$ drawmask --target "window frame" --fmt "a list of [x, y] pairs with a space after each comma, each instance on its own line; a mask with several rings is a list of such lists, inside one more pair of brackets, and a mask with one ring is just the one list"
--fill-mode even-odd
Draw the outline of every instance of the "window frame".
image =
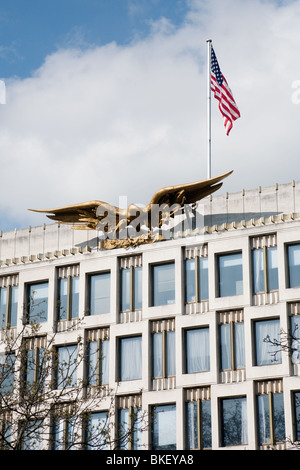
[[[243, 262], [243, 251], [242, 249], [238, 249], [233, 251], [216, 253], [216, 260], [215, 258], [216, 266], [216, 285], [215, 289], [217, 294], [216, 297], [219, 298], [230, 297], [244, 295], [244, 283]], [[221, 278], [220, 259], [223, 258], [228, 257], [235, 255], [240, 255], [241, 259], [240, 268], [241, 266], [241, 278], [238, 282], [242, 282], [242, 292], [233, 294], [231, 293], [222, 295], [221, 282]]]
[[[264, 245], [259, 248], [252, 248], [251, 252], [252, 272], [252, 291], [254, 295], [263, 293], [265, 294], [273, 292], [278, 292], [279, 288], [278, 267], [277, 268], [277, 289], [270, 289], [270, 283], [269, 254], [271, 250], [276, 248], [277, 252], [277, 264], [278, 262], [278, 250], [277, 246], [268, 246]], [[262, 250], [263, 272], [263, 277], [264, 289], [255, 291], [255, 282], [254, 280], [255, 276], [255, 272], [254, 253], [259, 251]]]
[[[79, 318], [79, 300], [78, 303], [78, 314], [74, 316], [73, 307], [73, 300], [74, 288], [73, 286], [75, 278], [79, 283], [80, 277], [78, 276], [67, 275], [69, 276], [62, 278], [61, 276], [58, 280], [57, 301], [57, 321], [70, 321]], [[65, 318], [62, 318], [61, 307], [61, 285], [62, 281], [67, 281], [67, 294]], [[77, 294], [79, 295], [80, 290]]]
[[[172, 260], [168, 260], [149, 264], [150, 274], [150, 281], [149, 285], [150, 289], [150, 294], [149, 298], [150, 302], [150, 307], [159, 307], [163, 306], [165, 307], [169, 305], [174, 305], [176, 301], [176, 278], [175, 261], [174, 259]], [[156, 303], [155, 300], [155, 290], [154, 273], [155, 269], [160, 267], [167, 266], [167, 265], [172, 266], [173, 266], [174, 271], [174, 275], [172, 281], [174, 284], [172, 292], [173, 296], [173, 297], [170, 302], [162, 303]]]
[[[186, 430], [185, 443], [185, 448], [188, 450], [195, 450], [212, 449], [212, 427], [211, 429], [212, 424], [211, 405], [211, 399], [209, 398], [206, 399], [197, 397], [196, 399], [187, 399], [185, 403], [185, 426]], [[196, 406], [197, 420], [197, 424], [196, 428], [197, 436], [196, 435], [197, 442], [197, 446], [196, 448], [188, 446], [188, 434], [187, 430], [188, 422], [188, 408], [190, 404], [194, 404]], [[203, 403], [210, 404], [210, 446], [204, 446], [203, 443], [204, 441], [203, 436], [205, 433], [203, 418]]]
[[[236, 395], [232, 396], [227, 396], [221, 397], [220, 396], [218, 406], [219, 404], [220, 427], [221, 425], [220, 434], [220, 447], [227, 447], [225, 448], [237, 446], [247, 445], [249, 440], [248, 431], [248, 410], [247, 395], [240, 395], [234, 396]], [[243, 442], [228, 444], [225, 443], [224, 417], [224, 401], [228, 401], [230, 400], [244, 400], [246, 404], [247, 413], [246, 414], [246, 426], [247, 438], [247, 442]]]
[[[275, 361], [271, 359], [267, 362], [265, 362], [265, 358], [263, 363], [259, 364], [258, 357], [259, 356], [258, 351], [257, 344], [258, 346], [257, 339], [258, 341], [257, 334], [256, 325], [260, 323], [267, 322], [275, 322], [275, 321], [279, 322], [278, 333], [280, 336], [280, 326], [281, 322], [279, 316], [274, 316], [276, 317], [268, 317], [257, 319], [252, 320], [252, 334], [254, 350], [254, 366], [257, 367], [261, 367], [273, 365], [278, 365], [282, 364], [282, 352], [280, 349], [278, 352], [277, 350], [279, 359]], [[268, 351], [268, 355], [269, 353], [271, 358], [273, 356], [276, 351], [272, 352], [273, 351]], [[270, 348], [275, 347], [271, 343]], [[269, 333], [267, 333], [268, 337]]]
[[[154, 439], [155, 431], [154, 426], [156, 423], [155, 410], [159, 408], [163, 409], [167, 407], [171, 410], [169, 411], [174, 411], [175, 415], [175, 424], [177, 420], [177, 408], [176, 403], [172, 402], [173, 403], [160, 403], [151, 405], [151, 410], [150, 414], [151, 418], [151, 436], [150, 443], [151, 450], [175, 450], [177, 449], [177, 430], [176, 426], [172, 427], [169, 431], [174, 431], [175, 429], [175, 444], [170, 444], [172, 447], [167, 449], [165, 448], [160, 448], [154, 447]], [[175, 445], [175, 449], [173, 447]]]
[[[245, 362], [245, 343], [244, 326], [244, 318], [241, 322], [234, 319], [230, 319], [229, 322], [219, 322], [219, 350], [220, 370], [226, 372], [224, 371], [229, 371], [244, 370], [246, 366], [244, 362], [244, 366], [237, 367], [237, 354], [238, 354], [236, 342], [236, 325], [243, 325], [243, 339], [244, 359]], [[222, 349], [222, 335], [221, 331], [222, 327], [227, 325], [229, 326], [230, 336], [230, 359], [231, 367], [227, 368], [222, 367], [222, 356], [223, 358]]]
[[[279, 393], [277, 392], [269, 391], [266, 393], [256, 393], [256, 413], [257, 417], [256, 421], [257, 425], [257, 438], [259, 446], [264, 446], [269, 445], [273, 446], [277, 444], [285, 441], [286, 437], [281, 440], [277, 440], [276, 437], [275, 410], [274, 395], [280, 395], [282, 398], [282, 403], [284, 415], [283, 422], [285, 428], [285, 420], [284, 399], [283, 392]], [[267, 397], [268, 403], [269, 430], [270, 438], [270, 442], [260, 442], [260, 428], [259, 401], [259, 397]], [[285, 432], [286, 434], [286, 429]]]
[[[48, 319], [49, 307], [49, 278], [44, 280], [40, 280], [27, 283], [26, 282], [24, 291], [25, 295], [25, 310], [23, 320], [25, 324], [30, 324], [35, 322], [38, 324], [43, 323], [47, 323]], [[32, 305], [32, 301], [30, 291], [32, 288], [32, 295], [34, 292], [34, 286], [41, 286], [43, 285], [47, 285], [47, 302], [46, 309], [41, 311], [34, 315], [32, 315], [33, 312], [31, 311]], [[39, 317], [42, 318], [38, 321], [35, 319]], [[45, 315], [45, 319], [43, 319], [43, 315]], [[44, 302], [44, 300], [41, 301]]]
[[4, 316], [0, 319], [0, 329], [4, 329], [15, 328], [17, 327], [18, 315], [18, 298], [16, 305], [15, 324], [12, 325], [12, 310], [14, 303], [13, 301], [12, 303], [13, 295], [13, 291], [14, 289], [17, 293], [17, 297], [19, 288], [18, 284], [14, 285], [12, 285], [9, 283], [5, 286], [0, 287], [0, 303], [1, 301], [2, 296], [2, 292], [5, 288], [6, 290], [6, 300], [5, 305], [6, 303], [5, 313], [0, 314]]
[[[174, 336], [174, 342], [176, 342], [175, 329], [168, 329], [162, 326], [160, 331], [152, 331], [151, 335], [152, 357], [151, 372], [152, 370], [152, 380], [161, 379], [165, 379], [171, 377], [176, 377], [176, 346], [175, 346], [173, 362], [174, 362], [174, 374], [168, 374], [168, 360], [169, 356], [168, 349], [168, 337], [170, 333]], [[162, 361], [161, 367], [162, 375], [154, 375], [154, 361], [155, 353], [154, 349], [155, 349], [154, 339], [155, 335], [162, 335], [161, 348], [161, 363]]]
[[[88, 290], [87, 288], [88, 296], [87, 302], [88, 306], [87, 310], [89, 316], [104, 315], [111, 313], [111, 282], [112, 278], [110, 269], [106, 270], [89, 273], [87, 275], [88, 278], [87, 281]], [[108, 311], [104, 312], [92, 312], [91, 306], [92, 304], [92, 278], [95, 277], [100, 276], [103, 275], [109, 275], [109, 294], [107, 298], [108, 300], [108, 307], [109, 305]]]
[[[131, 265], [130, 267], [126, 268], [120, 267], [119, 273], [120, 277], [120, 281], [119, 286], [120, 284], [119, 307], [119, 313], [127, 312], [131, 312], [142, 309], [142, 305], [140, 306], [136, 306], [137, 287], [136, 276], [137, 270], [141, 270], [141, 274], [143, 267], [141, 266], [135, 266]], [[123, 272], [129, 271], [129, 309], [122, 308], [123, 288], [124, 285], [123, 280]], [[142, 296], [142, 284], [141, 286], [141, 298]], [[142, 298], [141, 301], [142, 303]]]
[[[204, 297], [202, 298], [201, 280], [203, 276], [201, 266], [201, 261], [205, 259], [208, 263], [208, 256], [201, 256], [197, 255], [193, 258], [186, 258], [184, 261], [184, 274], [185, 290], [184, 294], [185, 298], [185, 304], [188, 304], [204, 302], [209, 300], [209, 282], [208, 265], [207, 268], [207, 298]], [[187, 300], [187, 264], [191, 261], [195, 261], [194, 276], [195, 300]]]
[[142, 380], [143, 374], [142, 361], [142, 357], [141, 359], [140, 376], [135, 378], [131, 378], [131, 377], [126, 379], [122, 378], [122, 341], [127, 340], [133, 339], [140, 338], [140, 342], [141, 354], [142, 352], [142, 342], [143, 334], [141, 333], [137, 333], [139, 334], [135, 334], [126, 336], [122, 336], [118, 337], [116, 345], [117, 345], [117, 354], [116, 356], [118, 360], [117, 375], [117, 381], [120, 382], [129, 382], [133, 380]]
[[293, 242], [286, 243], [285, 247], [286, 263], [286, 287], [290, 289], [291, 288], [296, 288], [300, 287], [300, 279], [298, 285], [295, 285], [291, 286], [291, 272], [289, 259], [290, 259], [289, 249], [294, 246], [299, 246], [300, 249], [300, 241], [295, 241]]
[[[201, 326], [197, 326], [183, 329], [183, 333], [184, 337], [183, 336], [184, 344], [184, 374], [195, 374], [201, 373], [210, 372], [211, 368], [211, 354], [210, 347], [211, 349], [210, 340], [210, 329], [209, 325], [199, 325]], [[188, 344], [187, 337], [189, 332], [193, 331], [197, 331], [199, 330], [207, 330], [208, 338], [208, 359], [207, 359], [203, 361], [208, 361], [208, 368], [203, 370], [196, 370], [188, 371], [188, 355], [187, 342]]]

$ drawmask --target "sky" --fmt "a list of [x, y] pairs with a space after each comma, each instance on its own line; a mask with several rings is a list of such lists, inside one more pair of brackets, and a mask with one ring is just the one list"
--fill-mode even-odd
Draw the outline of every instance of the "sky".
[[241, 114], [227, 137], [216, 99], [212, 99], [212, 177], [234, 170], [219, 192], [233, 192], [300, 180], [299, 150], [300, 132], [300, 0], [51, 0], [0, 0], [0, 78], [5, 87], [5, 101], [0, 104], [0, 231], [7, 231], [50, 222], [45, 215], [32, 212], [27, 209], [49, 209], [96, 199], [119, 205], [120, 201], [147, 205], [155, 191], [163, 187], [207, 179], [207, 39], [211, 39], [223, 74], [228, 82]]

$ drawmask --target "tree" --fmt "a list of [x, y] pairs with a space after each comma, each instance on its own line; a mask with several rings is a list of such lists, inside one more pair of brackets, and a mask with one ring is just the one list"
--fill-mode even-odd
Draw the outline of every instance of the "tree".
[[[75, 342], [57, 347], [55, 339], [58, 332], [43, 334], [41, 326], [36, 315], [32, 321], [28, 322], [29, 315], [26, 311], [24, 325], [18, 333], [13, 329], [8, 328], [0, 330], [0, 448], [13, 450], [26, 449], [99, 449], [132, 448], [138, 432], [145, 428], [145, 417], [141, 415], [140, 410], [132, 410], [128, 425], [119, 432], [115, 433], [115, 422], [111, 419], [116, 413], [116, 391], [101, 383], [99, 371], [99, 367], [94, 367], [95, 362], [90, 354], [96, 354], [99, 359], [99, 350], [92, 350], [79, 334]], [[84, 365], [88, 372], [80, 379], [77, 373]], [[70, 327], [73, 331], [77, 329], [82, 321], [78, 319], [77, 324]], [[41, 312], [40, 305], [37, 309]]]

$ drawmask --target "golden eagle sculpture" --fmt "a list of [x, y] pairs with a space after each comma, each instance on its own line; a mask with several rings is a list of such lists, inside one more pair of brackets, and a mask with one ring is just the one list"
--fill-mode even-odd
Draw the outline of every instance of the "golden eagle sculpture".
[[[97, 200], [71, 205], [59, 208], [45, 210], [29, 209], [29, 210], [42, 213], [46, 213], [48, 218], [58, 223], [71, 225], [73, 229], [90, 230], [99, 230], [103, 232], [112, 234], [103, 246], [107, 248], [135, 246], [144, 243], [149, 243], [162, 238], [152, 237], [153, 219], [150, 215], [154, 208], [158, 208], [159, 216], [157, 220], [156, 228], [160, 228], [167, 218], [172, 217], [186, 205], [194, 204], [198, 201], [220, 189], [223, 183], [221, 181], [232, 173], [232, 170], [222, 175], [202, 181], [174, 186], [164, 187], [156, 192], [147, 206], [143, 207], [132, 204], [123, 209], [105, 202]], [[146, 236], [142, 235], [137, 237], [128, 237], [121, 236], [123, 229], [138, 220], [140, 225], [145, 225], [149, 230]]]

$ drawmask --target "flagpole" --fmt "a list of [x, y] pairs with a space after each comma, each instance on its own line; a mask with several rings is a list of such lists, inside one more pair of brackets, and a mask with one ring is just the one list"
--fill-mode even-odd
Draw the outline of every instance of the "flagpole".
[[207, 165], [208, 179], [212, 178], [211, 177], [211, 46], [212, 40], [208, 38], [207, 43], [207, 98], [207, 131], [208, 135], [207, 136], [208, 140], [207, 145], [208, 143], [207, 154], [207, 160], [208, 158]]

